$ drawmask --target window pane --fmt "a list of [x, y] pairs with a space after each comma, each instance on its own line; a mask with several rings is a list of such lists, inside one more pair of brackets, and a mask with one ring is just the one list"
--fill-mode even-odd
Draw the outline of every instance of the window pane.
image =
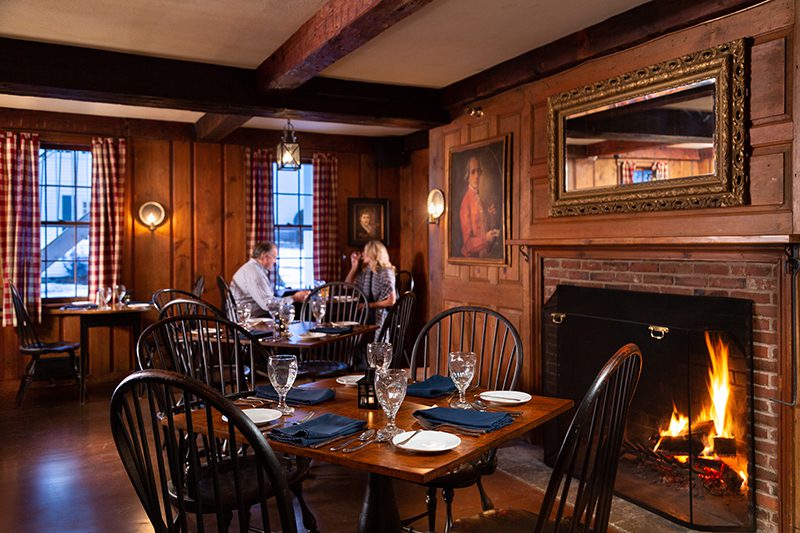
[[309, 258], [303, 259], [302, 263], [303, 269], [303, 276], [302, 287], [313, 287], [313, 258]]
[[275, 196], [276, 224], [280, 225], [291, 224], [298, 224], [299, 217], [298, 208], [298, 197], [294, 195], [287, 195], [279, 194]]
[[303, 207], [303, 224], [310, 226], [313, 224], [313, 196], [302, 196], [301, 200]]
[[299, 194], [299, 177], [297, 171], [282, 171], [277, 171], [277, 184], [275, 188], [275, 192], [286, 194]]
[[313, 195], [313, 169], [312, 165], [302, 165], [300, 172], [302, 173], [301, 180], [301, 186], [300, 193], [308, 195]]
[[78, 161], [77, 166], [78, 170], [76, 182], [78, 186], [90, 188], [91, 186], [91, 152], [87, 152], [80, 151], [76, 152]]
[[304, 228], [303, 233], [303, 255], [306, 257], [313, 257], [313, 231], [309, 228]]

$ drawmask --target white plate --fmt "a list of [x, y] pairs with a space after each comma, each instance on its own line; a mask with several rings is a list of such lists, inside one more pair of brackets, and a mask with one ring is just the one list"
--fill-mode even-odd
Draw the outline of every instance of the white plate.
[[150, 308], [152, 304], [148, 303], [131, 303], [133, 304], [128, 304], [126, 307], [134, 309], [141, 309]]
[[348, 386], [355, 386], [360, 379], [364, 377], [364, 375], [348, 375], [344, 376], [336, 377], [336, 382], [343, 385]]
[[401, 444], [396, 444], [410, 438], [413, 431], [404, 432], [396, 436], [392, 439], [392, 443], [401, 450], [419, 453], [440, 453], [451, 450], [460, 445], [461, 439], [457, 436], [450, 433], [438, 431], [430, 431], [426, 430], [418, 433], [405, 443]]
[[333, 322], [332, 325], [336, 327], [343, 327], [359, 325], [359, 322], [353, 321], [341, 321], [337, 322]]
[[92, 305], [95, 303], [94, 302], [87, 300], [77, 300], [75, 301], [69, 302], [69, 305], [78, 306], [85, 306]]
[[519, 391], [511, 391], [499, 390], [497, 391], [486, 391], [479, 394], [480, 399], [491, 403], [507, 405], [516, 405], [525, 403], [531, 400], [532, 396], [527, 393]]
[[[246, 409], [242, 412], [253, 421], [256, 425], [263, 424], [276, 420], [282, 416], [281, 412], [275, 409], [259, 408], [255, 408], [251, 409]], [[222, 420], [226, 422], [228, 421], [227, 417], [223, 415]]]
[[307, 339], [321, 338], [326, 336], [326, 334], [322, 332], [307, 332], [299, 335], [300, 338]]

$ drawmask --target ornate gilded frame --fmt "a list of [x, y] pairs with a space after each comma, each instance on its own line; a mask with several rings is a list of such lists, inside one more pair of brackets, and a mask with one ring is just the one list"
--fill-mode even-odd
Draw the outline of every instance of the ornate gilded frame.
[[[745, 108], [746, 87], [745, 41], [737, 40], [640, 69], [552, 96], [548, 100], [548, 160], [550, 188], [550, 216], [562, 216], [703, 208], [743, 205], [746, 199]], [[715, 172], [710, 175], [587, 190], [567, 191], [565, 185], [565, 122], [567, 116], [663, 90], [711, 77], [716, 81]]]

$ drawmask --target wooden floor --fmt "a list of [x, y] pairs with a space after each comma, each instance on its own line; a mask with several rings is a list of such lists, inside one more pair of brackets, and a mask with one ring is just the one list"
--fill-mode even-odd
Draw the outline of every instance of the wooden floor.
[[[65, 532], [135, 532], [152, 530], [117, 456], [108, 425], [108, 406], [111, 390], [92, 390], [89, 402], [83, 408], [78, 404], [76, 386], [31, 390], [22, 409], [13, 408], [13, 391], [7, 387], [0, 391], [0, 531]], [[314, 463], [313, 478], [304, 483], [304, 492], [323, 532], [350, 532], [356, 530], [366, 479], [364, 474], [327, 464]], [[513, 506], [534, 510], [538, 507], [540, 494], [525, 483], [499, 471], [485, 482], [487, 490], [498, 506]], [[396, 481], [395, 488], [402, 516], [411, 516], [424, 510], [424, 492], [419, 486]], [[455, 502], [455, 516], [478, 513], [480, 506], [476, 488], [457, 491]], [[443, 505], [440, 506], [439, 526], [444, 524]], [[424, 520], [415, 524], [422, 529]]]

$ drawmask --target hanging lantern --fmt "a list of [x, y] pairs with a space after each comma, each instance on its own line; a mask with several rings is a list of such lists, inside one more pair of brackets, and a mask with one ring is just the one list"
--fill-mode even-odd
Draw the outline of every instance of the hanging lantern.
[[300, 148], [295, 136], [294, 129], [289, 118], [286, 126], [283, 131], [281, 141], [277, 147], [277, 170], [299, 170], [301, 165], [300, 158]]
[[357, 382], [358, 394], [358, 407], [364, 409], [380, 409], [381, 407], [376, 395], [375, 386], [375, 368], [369, 368], [361, 379]]

